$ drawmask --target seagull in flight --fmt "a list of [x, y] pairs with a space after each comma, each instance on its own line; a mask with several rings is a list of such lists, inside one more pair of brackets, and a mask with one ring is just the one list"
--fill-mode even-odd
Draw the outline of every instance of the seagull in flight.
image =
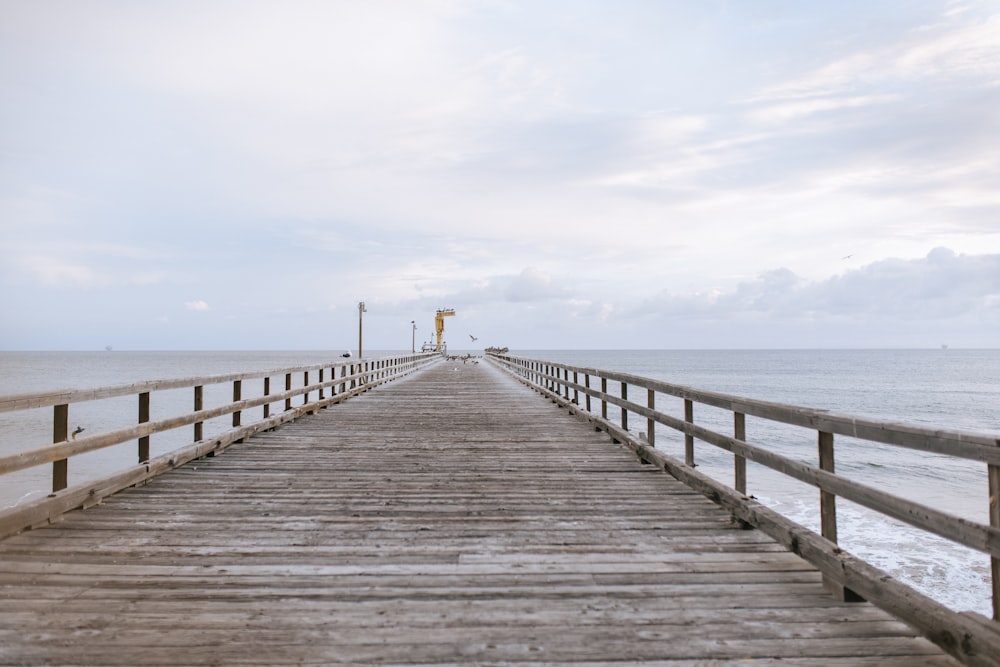
[[470, 334], [469, 335], [470, 339], [474, 342], [478, 340], [478, 338]]
[[72, 439], [75, 440], [77, 436], [85, 430], [85, 429], [79, 426], [77, 426], [77, 428], [73, 431], [72, 435]]

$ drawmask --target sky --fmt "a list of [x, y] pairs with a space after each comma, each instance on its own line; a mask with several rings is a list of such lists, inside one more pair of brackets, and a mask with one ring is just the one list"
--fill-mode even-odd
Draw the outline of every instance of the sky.
[[583, 0], [196, 0], [0, 0], [0, 350], [357, 350], [359, 302], [364, 302], [364, 349], [397, 351], [431, 338], [435, 309], [454, 308], [444, 333], [451, 349], [587, 349], [1000, 347], [1000, 1]]

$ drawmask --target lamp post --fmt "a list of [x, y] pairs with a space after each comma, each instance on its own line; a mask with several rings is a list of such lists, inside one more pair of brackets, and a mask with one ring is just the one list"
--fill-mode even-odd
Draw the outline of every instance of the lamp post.
[[362, 316], [366, 309], [365, 303], [363, 301], [358, 303], [359, 315], [359, 338], [358, 353], [359, 359], [363, 357], [362, 342], [362, 334], [363, 330], [362, 325]]
[[417, 328], [415, 324], [415, 321], [411, 321], [412, 330], [411, 335], [411, 353], [415, 353], [415, 332]]

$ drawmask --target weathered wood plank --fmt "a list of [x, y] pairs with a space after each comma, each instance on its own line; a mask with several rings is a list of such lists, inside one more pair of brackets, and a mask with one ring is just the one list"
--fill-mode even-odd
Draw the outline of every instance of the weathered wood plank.
[[191, 462], [50, 526], [0, 541], [0, 664], [150, 665], [419, 664], [543, 665], [592, 664], [704, 665], [732, 661], [754, 665], [952, 665], [956, 663], [906, 625], [868, 604], [847, 605], [825, 594], [819, 572], [765, 535], [733, 525], [730, 514], [633, 455], [487, 365], [442, 364], [228, 448], [223, 455]]

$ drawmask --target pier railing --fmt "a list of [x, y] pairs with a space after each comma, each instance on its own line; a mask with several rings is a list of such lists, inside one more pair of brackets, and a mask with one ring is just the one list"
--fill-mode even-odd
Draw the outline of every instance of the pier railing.
[[[0, 537], [52, 520], [70, 509], [96, 504], [104, 497], [186, 463], [216, 453], [245, 438], [339, 402], [414, 371], [441, 358], [437, 353], [419, 353], [404, 356], [336, 362], [282, 369], [154, 381], [100, 388], [34, 393], [0, 397], [0, 413], [52, 408], [52, 444], [35, 446], [18, 453], [0, 456], [0, 479], [7, 474], [41, 465], [52, 464], [52, 494], [0, 514]], [[69, 431], [71, 407], [87, 401], [134, 396], [138, 416], [134, 426], [77, 436]], [[132, 441], [136, 442], [135, 464], [100, 479], [69, 486], [70, 462], [74, 457]], [[151, 421], [151, 409], [160, 393], [175, 390], [190, 390], [192, 411]], [[150, 458], [150, 437], [183, 427], [192, 427], [190, 444], [156, 457]], [[230, 385], [232, 400], [207, 407], [205, 389], [214, 385]], [[231, 417], [231, 428], [207, 437], [203, 426], [210, 420]], [[260, 393], [252, 397], [247, 390], [252, 384]]]
[[[843, 600], [868, 599], [931, 634], [951, 630], [952, 636], [937, 642], [964, 641], [977, 628], [985, 630], [1000, 645], [1000, 551], [1000, 436], [928, 429], [834, 414], [824, 411], [699, 390], [630, 374], [576, 366], [488, 351], [488, 357], [527, 385], [608, 432], [612, 438], [631, 447], [644, 462], [656, 465], [731, 511], [736, 520], [760, 528], [818, 567], [831, 591]], [[988, 555], [991, 559], [993, 622], [977, 613], [955, 613], [837, 547], [837, 522], [836, 501], [839, 497]], [[834, 439], [836, 435], [983, 463], [990, 496], [989, 525], [972, 522], [850, 479], [836, 472]], [[747, 460], [819, 488], [820, 535], [788, 519], [747, 496]], [[746, 416], [808, 429], [816, 434], [816, 465], [803, 463], [751, 442], [746, 433]], [[733, 484], [728, 486], [696, 470], [696, 440], [729, 451], [733, 457]], [[724, 433], [695, 422], [695, 404], [731, 412], [732, 431]], [[655, 445], [657, 424], [683, 434], [683, 458], [671, 456]], [[674, 397], [683, 401], [683, 414], [668, 414], [657, 407], [657, 395]], [[630, 427], [630, 422], [646, 431], [637, 435]]]

